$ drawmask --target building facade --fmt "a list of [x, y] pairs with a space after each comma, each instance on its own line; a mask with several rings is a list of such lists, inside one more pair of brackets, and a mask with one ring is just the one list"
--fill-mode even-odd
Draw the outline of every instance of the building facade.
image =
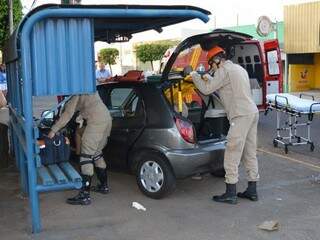
[[313, 2], [294, 5], [289, 5], [284, 7], [284, 50], [287, 54], [288, 64], [288, 84], [290, 92], [303, 91], [313, 89], [320, 89], [320, 1]]

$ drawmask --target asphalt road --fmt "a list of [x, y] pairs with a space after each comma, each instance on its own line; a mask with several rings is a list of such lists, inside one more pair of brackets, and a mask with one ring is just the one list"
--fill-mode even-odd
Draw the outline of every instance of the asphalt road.
[[[84, 207], [65, 205], [65, 199], [75, 193], [75, 191], [41, 194], [41, 212], [43, 227], [43, 232], [38, 235], [30, 235], [28, 201], [20, 197], [17, 173], [10, 171], [5, 171], [0, 174], [1, 187], [0, 204], [0, 229], [1, 239], [64, 239], [89, 240], [114, 239], [118, 240], [145, 239], [160, 240], [164, 239], [191, 240], [199, 239], [204, 240], [215, 239], [228, 240], [279, 239], [284, 240], [319, 239], [320, 229], [319, 230], [320, 210], [319, 206], [320, 188], [318, 175], [320, 170], [306, 165], [259, 152], [258, 156], [261, 172], [261, 181], [259, 185], [260, 202], [250, 202], [242, 199], [235, 206], [211, 202], [211, 195], [221, 193], [224, 189], [223, 179], [215, 178], [206, 174], [201, 182], [190, 179], [179, 181], [175, 192], [164, 200], [151, 200], [140, 193], [136, 185], [134, 176], [120, 173], [111, 173], [110, 180], [111, 191], [109, 195], [92, 194], [93, 201], [92, 205]], [[280, 230], [273, 232], [266, 232], [258, 229], [257, 225], [267, 220], [277, 220], [280, 224]], [[134, 200], [146, 207], [146, 211], [138, 211], [130, 206]], [[244, 174], [242, 168], [241, 179], [237, 189], [242, 190], [245, 186]]]

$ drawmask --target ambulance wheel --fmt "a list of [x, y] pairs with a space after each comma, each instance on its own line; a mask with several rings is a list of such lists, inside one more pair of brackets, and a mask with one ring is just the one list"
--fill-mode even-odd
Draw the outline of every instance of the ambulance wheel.
[[315, 147], [314, 148], [314, 144], [312, 142], [310, 145], [310, 151], [313, 152]]
[[170, 166], [166, 159], [160, 154], [153, 152], [147, 152], [142, 154], [137, 165], [136, 174], [136, 180], [139, 188], [142, 193], [151, 198], [156, 199], [160, 199], [168, 195], [175, 189], [176, 185], [176, 179]]
[[278, 141], [277, 143], [276, 139], [273, 140], [273, 145], [275, 148], [278, 147]]
[[288, 145], [285, 145], [285, 154], [288, 154]]

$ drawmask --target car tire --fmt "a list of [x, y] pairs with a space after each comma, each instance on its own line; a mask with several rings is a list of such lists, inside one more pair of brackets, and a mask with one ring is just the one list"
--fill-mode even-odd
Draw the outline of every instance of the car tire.
[[138, 162], [136, 170], [136, 180], [139, 188], [142, 193], [151, 198], [156, 199], [160, 199], [168, 195], [175, 189], [176, 185], [176, 179], [170, 166], [167, 162], [164, 157], [157, 153], [152, 152], [148, 152], [141, 155]]

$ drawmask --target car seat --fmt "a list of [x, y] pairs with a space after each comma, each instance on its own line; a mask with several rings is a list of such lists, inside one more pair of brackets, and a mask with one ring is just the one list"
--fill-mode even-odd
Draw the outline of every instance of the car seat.
[[241, 67], [242, 66], [245, 70], [246, 68], [244, 64], [244, 60], [243, 57], [239, 56], [241, 57], [238, 57], [238, 63]]
[[248, 73], [250, 79], [251, 78], [255, 76], [253, 76], [254, 74], [253, 65], [251, 61], [251, 57], [250, 56], [246, 56], [245, 58], [246, 64], [246, 69]]
[[263, 77], [263, 70], [259, 55], [254, 55], [254, 75], [256, 79], [257, 77], [258, 82], [261, 88], [262, 85]]

